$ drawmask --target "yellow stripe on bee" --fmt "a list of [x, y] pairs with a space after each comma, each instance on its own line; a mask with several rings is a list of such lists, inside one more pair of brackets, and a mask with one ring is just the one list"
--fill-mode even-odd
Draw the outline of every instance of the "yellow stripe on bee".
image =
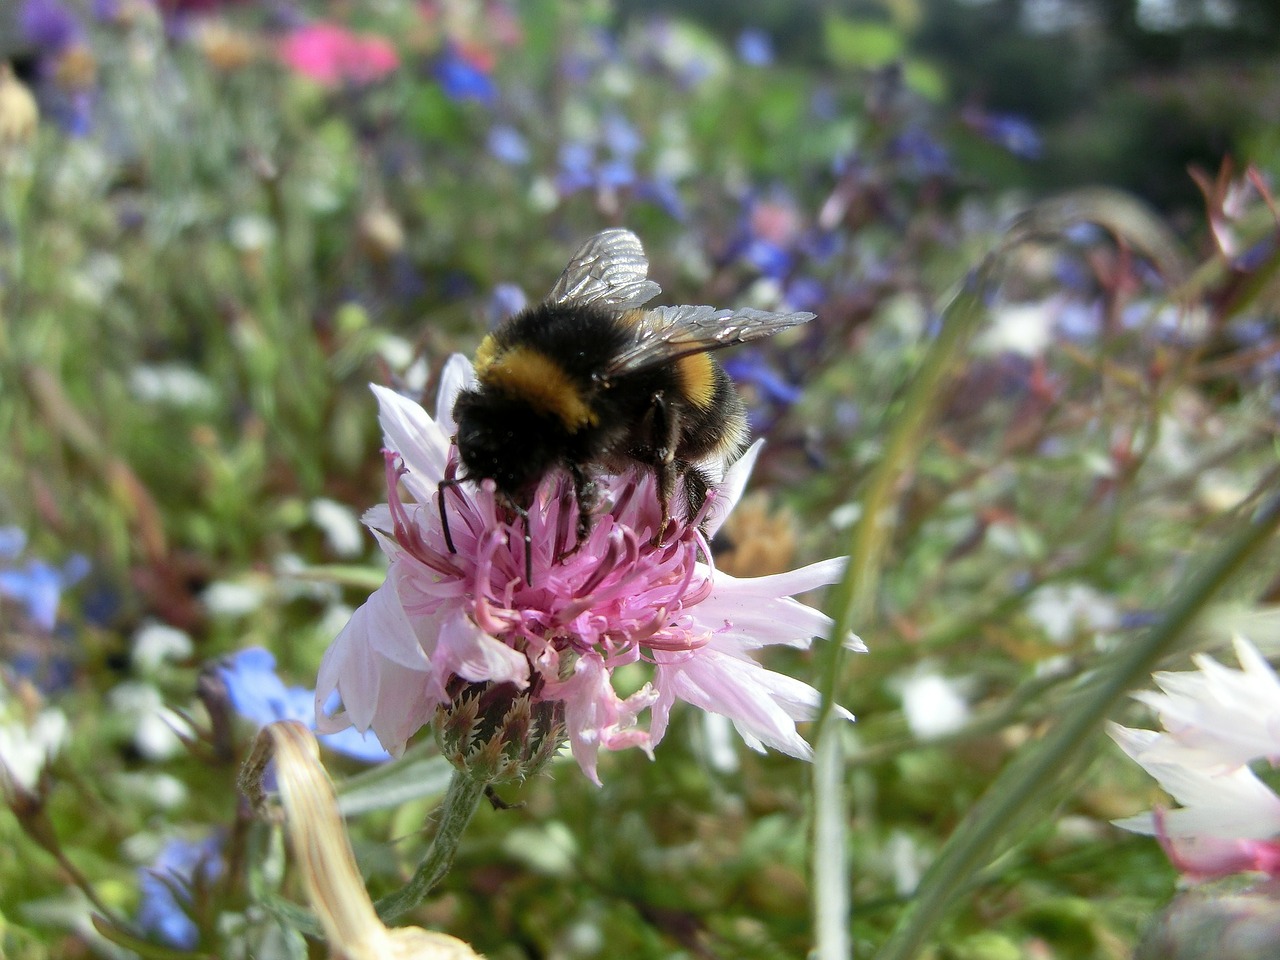
[[527, 346], [516, 346], [500, 352], [487, 336], [477, 352], [476, 363], [477, 376], [483, 384], [525, 401], [535, 408], [559, 418], [571, 433], [598, 424], [598, 418], [582, 397], [575, 383], [551, 357]]
[[677, 372], [684, 397], [693, 405], [702, 408], [707, 408], [712, 402], [715, 392], [716, 385], [711, 356], [706, 353], [696, 353], [682, 357], [677, 363]]
[[498, 347], [492, 335], [486, 335], [477, 349], [473, 366], [477, 377], [483, 380], [488, 370], [492, 364], [498, 352]]

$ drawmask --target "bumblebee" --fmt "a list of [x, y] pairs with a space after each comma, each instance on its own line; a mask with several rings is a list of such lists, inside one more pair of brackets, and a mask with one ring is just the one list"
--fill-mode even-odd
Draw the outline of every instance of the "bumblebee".
[[638, 237], [626, 229], [610, 229], [592, 236], [577, 251], [545, 300], [511, 317], [481, 342], [474, 361], [477, 384], [460, 392], [454, 411], [462, 480], [493, 479], [502, 502], [523, 515], [544, 475], [561, 468], [571, 476], [579, 510], [578, 543], [589, 530], [593, 473], [598, 470], [616, 472], [635, 463], [654, 472], [663, 516], [654, 542], [664, 535], [678, 481], [683, 478], [686, 518], [696, 517], [713, 482], [745, 450], [748, 432], [746, 410], [729, 377], [709, 352], [771, 335], [814, 318], [812, 313], [771, 313], [751, 309], [719, 310], [709, 306], [644, 306], [661, 291], [648, 277], [648, 262]]

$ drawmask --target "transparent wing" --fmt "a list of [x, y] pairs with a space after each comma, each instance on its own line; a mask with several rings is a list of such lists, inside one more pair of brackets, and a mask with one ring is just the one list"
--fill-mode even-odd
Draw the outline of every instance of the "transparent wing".
[[718, 310], [709, 306], [660, 306], [646, 311], [635, 325], [634, 343], [621, 351], [606, 371], [606, 375], [613, 376], [635, 372], [657, 364], [666, 363], [692, 353], [710, 351], [770, 336], [813, 319], [815, 314], [802, 312], [781, 314], [747, 308], [736, 310]]
[[660, 285], [647, 279], [648, 261], [639, 239], [630, 231], [623, 229], [610, 229], [598, 233], [589, 239], [579, 248], [554, 286], [546, 302], [553, 304], [599, 304], [626, 309], [635, 308], [650, 300], [660, 292]]

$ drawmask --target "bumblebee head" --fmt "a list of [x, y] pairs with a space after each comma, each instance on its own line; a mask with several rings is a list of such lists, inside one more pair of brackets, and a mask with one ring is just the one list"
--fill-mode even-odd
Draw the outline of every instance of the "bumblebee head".
[[457, 426], [457, 443], [465, 480], [493, 479], [500, 493], [518, 502], [527, 501], [542, 478], [559, 460], [555, 440], [559, 432], [554, 422], [530, 409], [528, 404], [499, 392], [482, 388], [461, 391], [454, 409]]

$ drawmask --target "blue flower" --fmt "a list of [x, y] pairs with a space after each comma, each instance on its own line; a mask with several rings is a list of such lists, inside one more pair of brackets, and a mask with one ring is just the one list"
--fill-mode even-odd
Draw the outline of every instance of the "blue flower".
[[651, 203], [659, 207], [675, 220], [682, 222], [687, 219], [687, 210], [676, 186], [669, 178], [653, 178], [639, 182], [636, 187], [636, 195], [637, 199]]
[[527, 297], [523, 290], [518, 285], [511, 283], [499, 283], [493, 288], [486, 311], [487, 318], [491, 327], [496, 326], [517, 313], [525, 309], [528, 304]]
[[595, 171], [595, 182], [598, 187], [606, 189], [615, 189], [630, 186], [636, 181], [636, 172], [629, 160], [615, 159], [600, 164]]
[[774, 60], [774, 53], [772, 40], [768, 33], [758, 28], [749, 28], [742, 31], [737, 38], [736, 47], [739, 58], [747, 65], [757, 67], [765, 67], [771, 65]]
[[642, 149], [643, 141], [635, 127], [621, 114], [615, 112], [607, 115], [602, 122], [602, 141], [614, 156], [620, 159], [633, 157]]
[[889, 159], [902, 162], [910, 176], [917, 179], [948, 176], [952, 171], [950, 156], [946, 148], [926, 132], [918, 128], [908, 128], [900, 133], [890, 141], [887, 152]]
[[[52, 631], [56, 623], [58, 608], [63, 591], [83, 579], [89, 571], [90, 565], [87, 558], [77, 554], [68, 559], [61, 568], [55, 567], [40, 559], [29, 559], [23, 567], [0, 570], [0, 596], [22, 603], [30, 620], [45, 631]], [[26, 538], [22, 531], [11, 527], [0, 530], [0, 559], [16, 559], [25, 546]]]
[[801, 276], [793, 279], [787, 286], [783, 295], [786, 309], [794, 311], [812, 311], [826, 300], [826, 292], [821, 282], [810, 276]]
[[[316, 725], [314, 692], [300, 686], [286, 687], [275, 671], [275, 657], [268, 651], [258, 646], [240, 651], [219, 663], [218, 670], [226, 686], [233, 708], [242, 715], [262, 726], [278, 720], [298, 720], [314, 731]], [[348, 728], [340, 733], [318, 736], [320, 742], [339, 753], [368, 762], [379, 762], [390, 758], [373, 734], [361, 734], [353, 728]]]
[[1024, 118], [1014, 114], [990, 112], [971, 107], [962, 112], [962, 119], [965, 124], [985, 139], [1003, 148], [1013, 155], [1023, 159], [1035, 160], [1043, 155], [1043, 141], [1031, 123]]
[[497, 85], [489, 75], [463, 56], [454, 47], [448, 47], [435, 65], [434, 74], [447, 96], [456, 101], [467, 100], [475, 100], [486, 105], [491, 105], [496, 102], [498, 91]]
[[789, 406], [799, 400], [803, 394], [802, 389], [787, 379], [757, 351], [738, 351], [738, 353], [725, 362], [725, 368], [736, 382], [750, 384], [759, 392], [761, 398], [772, 404], [780, 406]]
[[557, 186], [561, 193], [568, 194], [593, 185], [595, 181], [594, 167], [595, 163], [595, 151], [590, 145], [579, 141], [568, 141], [561, 145], [559, 152], [559, 170], [557, 178]]
[[487, 149], [492, 156], [508, 165], [519, 166], [527, 164], [531, 156], [529, 146], [523, 135], [511, 125], [497, 124], [490, 129], [487, 139]]
[[743, 255], [745, 260], [766, 276], [776, 279], [782, 279], [791, 268], [792, 258], [790, 252], [773, 242], [761, 239], [751, 239], [747, 245]]
[[140, 903], [137, 923], [142, 930], [167, 945], [184, 950], [193, 950], [199, 944], [199, 929], [188, 913], [192, 899], [191, 890], [194, 885], [204, 886], [219, 878], [224, 868], [220, 852], [221, 840], [215, 834], [199, 844], [179, 839], [172, 840], [164, 847], [153, 866], [139, 870]]

